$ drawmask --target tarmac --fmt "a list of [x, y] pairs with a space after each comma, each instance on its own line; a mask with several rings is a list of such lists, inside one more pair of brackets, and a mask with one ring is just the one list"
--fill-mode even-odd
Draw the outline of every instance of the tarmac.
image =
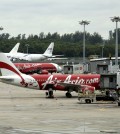
[[55, 91], [54, 94], [55, 98], [51, 99], [45, 98], [45, 91], [35, 90], [18, 87], [10, 85], [3, 83], [0, 82], [0, 134], [95, 134], [116, 133], [120, 134], [120, 106], [119, 108], [117, 104], [118, 103], [109, 101], [109, 102], [100, 101], [92, 104], [80, 104], [77, 97], [77, 93], [72, 93], [73, 97], [71, 98], [66, 98], [65, 96], [65, 92], [59, 91]]

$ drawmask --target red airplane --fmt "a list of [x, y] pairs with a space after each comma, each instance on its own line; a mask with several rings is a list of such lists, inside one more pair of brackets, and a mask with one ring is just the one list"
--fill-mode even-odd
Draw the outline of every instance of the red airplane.
[[14, 63], [14, 64], [18, 69], [19, 71], [26, 74], [41, 73], [41, 74], [45, 73], [45, 74], [49, 72], [51, 73], [56, 72], [61, 72], [62, 70], [62, 69], [58, 64], [52, 63]]
[[65, 75], [67, 74], [58, 74], [48, 75], [50, 74], [44, 75], [37, 75], [39, 74], [28, 75], [21, 73], [15, 66], [5, 55], [6, 54], [0, 53], [0, 63], [1, 75], [3, 76], [0, 76], [1, 81], [6, 83], [24, 87], [29, 88], [41, 90], [47, 90], [47, 93], [48, 97], [52, 98], [53, 96], [53, 90], [67, 91], [66, 96], [67, 97], [72, 97], [71, 93], [72, 91], [76, 91], [77, 92], [79, 88], [83, 90], [89, 90], [93, 91], [94, 89], [98, 89], [99, 87], [100, 75], [98, 74], [76, 74], [78, 75], [71, 74]]

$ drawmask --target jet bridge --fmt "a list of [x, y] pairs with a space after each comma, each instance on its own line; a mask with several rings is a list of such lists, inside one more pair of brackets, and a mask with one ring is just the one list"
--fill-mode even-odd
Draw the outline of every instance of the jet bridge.
[[113, 73], [101, 74], [100, 81], [100, 88], [104, 90], [105, 92], [106, 90], [106, 95], [110, 97], [114, 98], [114, 100], [118, 102], [118, 106], [120, 106], [120, 72], [116, 72], [118, 73]]
[[100, 81], [100, 88], [103, 89], [120, 89], [120, 72], [116, 72], [118, 73], [113, 73], [101, 74]]
[[68, 64], [63, 66], [63, 70], [64, 74], [78, 74], [83, 73], [83, 65], [81, 64], [74, 64], [70, 65]]
[[101, 74], [100, 81], [100, 88], [103, 89], [116, 89], [117, 83], [117, 74]]
[[81, 74], [87, 72], [88, 72], [88, 64], [67, 64], [63, 66], [63, 73], [66, 74]]

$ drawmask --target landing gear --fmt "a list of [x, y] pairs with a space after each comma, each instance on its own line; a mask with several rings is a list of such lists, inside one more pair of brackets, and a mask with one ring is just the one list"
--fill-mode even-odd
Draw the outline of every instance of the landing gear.
[[120, 102], [118, 102], [118, 106], [120, 106]]
[[90, 104], [91, 102], [91, 100], [90, 99], [86, 99], [85, 102]]
[[46, 92], [46, 98], [54, 98], [53, 92], [52, 88], [48, 88], [50, 89]]
[[67, 92], [66, 95], [67, 98], [71, 98], [72, 96], [70, 92]]

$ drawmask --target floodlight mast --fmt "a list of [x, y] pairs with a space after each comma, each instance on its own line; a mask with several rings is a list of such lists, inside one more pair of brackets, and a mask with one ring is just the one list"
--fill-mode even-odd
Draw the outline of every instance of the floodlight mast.
[[111, 21], [114, 22], [116, 22], [116, 40], [115, 51], [115, 65], [118, 65], [118, 24], [117, 23], [120, 22], [120, 17], [119, 17], [113, 16], [115, 17], [111, 17]]
[[27, 54], [28, 54], [28, 50], [29, 44], [24, 45], [26, 46], [27, 50]]
[[79, 24], [84, 26], [83, 39], [83, 63], [87, 62], [85, 60], [85, 25], [87, 25], [91, 22], [89, 21], [84, 20], [86, 21], [81, 20], [83, 21], [79, 21]]

